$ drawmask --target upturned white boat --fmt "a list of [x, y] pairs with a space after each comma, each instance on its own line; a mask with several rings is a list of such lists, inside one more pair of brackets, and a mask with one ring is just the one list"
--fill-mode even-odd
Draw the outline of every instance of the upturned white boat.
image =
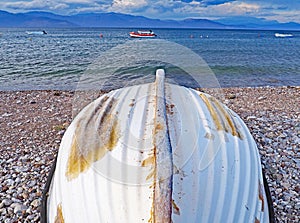
[[148, 30], [140, 31], [140, 30], [136, 32], [132, 32], [128, 33], [130, 34], [130, 37], [137, 38], [151, 38], [156, 37], [156, 35], [152, 30]]
[[247, 222], [272, 222], [272, 212], [270, 196], [263, 176], [258, 149], [248, 129], [238, 115], [211, 96], [186, 87], [165, 83], [163, 70], [157, 70], [155, 83], [133, 86], [112, 91], [102, 96], [84, 108], [71, 123], [62, 140], [57, 158], [56, 165], [50, 175], [45, 189], [43, 201], [42, 222], [59, 222], [72, 223], [81, 222], [138, 223], [143, 222], [172, 223]]

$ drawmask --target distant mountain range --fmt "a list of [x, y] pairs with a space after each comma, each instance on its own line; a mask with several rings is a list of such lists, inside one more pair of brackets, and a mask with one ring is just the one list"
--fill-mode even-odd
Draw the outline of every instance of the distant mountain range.
[[215, 21], [228, 26], [232, 26], [240, 28], [251, 29], [259, 29], [278, 30], [300, 30], [300, 24], [295, 22], [281, 23], [275, 20], [267, 20], [263, 18], [250, 17], [246, 16], [237, 16], [233, 17], [228, 17], [223, 19], [219, 19]]
[[67, 16], [58, 15], [53, 13], [38, 11], [23, 13], [11, 13], [0, 10], [0, 27], [4, 27], [11, 28], [15, 27], [36, 28], [47, 28], [51, 27], [56, 28], [79, 27], [107, 27], [146, 28], [191, 28], [214, 29], [267, 29], [290, 30], [300, 30], [300, 23], [280, 23], [276, 21], [270, 21], [263, 19], [251, 17], [230, 17], [225, 19], [221, 19], [213, 21], [205, 19], [168, 20], [152, 19], [146, 17], [117, 13], [93, 13], [79, 14]]

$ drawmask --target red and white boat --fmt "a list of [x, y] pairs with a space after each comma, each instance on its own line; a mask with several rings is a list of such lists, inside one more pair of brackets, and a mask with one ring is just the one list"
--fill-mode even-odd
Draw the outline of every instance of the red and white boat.
[[140, 30], [136, 32], [132, 32], [128, 33], [130, 34], [130, 37], [136, 38], [151, 37], [149, 38], [153, 37], [156, 37], [156, 34], [151, 30]]

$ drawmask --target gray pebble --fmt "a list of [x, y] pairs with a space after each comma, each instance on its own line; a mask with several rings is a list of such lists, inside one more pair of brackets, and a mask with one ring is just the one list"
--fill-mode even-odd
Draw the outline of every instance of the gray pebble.
[[37, 182], [35, 181], [37, 180], [31, 180], [27, 186], [30, 187], [31, 187], [35, 186]]
[[17, 214], [22, 213], [24, 211], [25, 212], [27, 208], [25, 205], [18, 203], [17, 202], [15, 206], [14, 204], [14, 213]]
[[39, 199], [35, 199], [35, 200], [31, 202], [31, 205], [34, 207], [39, 207], [41, 203]]
[[7, 212], [6, 208], [1, 208], [0, 211], [0, 215], [3, 216], [7, 214]]
[[10, 206], [12, 203], [13, 202], [9, 199], [3, 199], [1, 203], [5, 206]]
[[284, 209], [282, 205], [278, 205], [277, 208], [283, 210]]
[[27, 215], [27, 219], [31, 221], [35, 218], [34, 215], [29, 215], [28, 217]]
[[6, 185], [9, 186], [13, 185], [14, 184], [14, 180], [10, 179], [7, 179], [5, 182]]
[[19, 158], [21, 162], [27, 162], [29, 160], [27, 155], [26, 155], [24, 156], [23, 156]]

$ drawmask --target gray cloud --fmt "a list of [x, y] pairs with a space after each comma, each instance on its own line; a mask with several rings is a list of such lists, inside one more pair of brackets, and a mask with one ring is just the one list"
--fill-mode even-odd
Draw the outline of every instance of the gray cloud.
[[203, 1], [199, 0], [199, 2], [203, 3], [205, 5], [218, 5], [230, 2], [233, 2], [237, 0], [201, 0]]
[[193, 1], [196, 2], [200, 3], [202, 6], [217, 5], [224, 4], [224, 3], [236, 1], [237, 0], [180, 0], [181, 2], [186, 3], [192, 3]]
[[38, 10], [51, 11], [60, 14], [70, 14], [80, 12], [108, 12], [112, 11], [132, 14], [146, 16], [154, 18], [170, 18], [174, 19], [178, 18], [195, 17], [206, 18], [230, 16], [247, 15], [261, 17], [268, 19], [277, 19], [281, 21], [287, 21], [288, 19], [300, 22], [300, 1], [290, 0], [263, 0], [265, 1], [257, 0], [1, 0], [0, 5], [0, 9], [15, 12], [21, 12], [33, 10]]

